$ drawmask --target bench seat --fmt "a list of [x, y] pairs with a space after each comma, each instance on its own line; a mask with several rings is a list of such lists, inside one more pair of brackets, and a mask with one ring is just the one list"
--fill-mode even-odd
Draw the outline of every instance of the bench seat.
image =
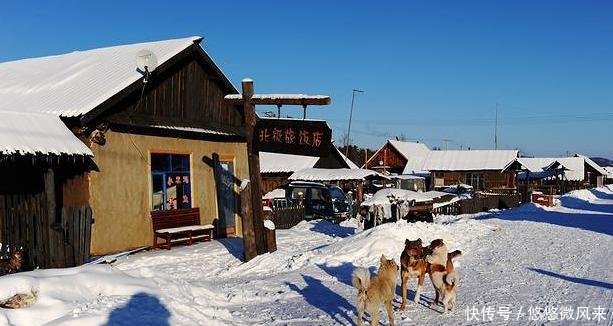
[[210, 224], [206, 224], [208, 225], [199, 225], [187, 226], [171, 228], [161, 229], [154, 231], [157, 233], [181, 233], [189, 231], [210, 230], [214, 229], [214, 226]]
[[[209, 224], [205, 225], [200, 225], [200, 219], [199, 208], [192, 208], [190, 209], [185, 209], [158, 211], [152, 211], [151, 216], [154, 235], [153, 238], [153, 248], [163, 247], [167, 249], [171, 249], [172, 244], [183, 243], [190, 245], [197, 241], [211, 241], [213, 237], [214, 226]], [[163, 240], [163, 243], [158, 243], [159, 238]]]

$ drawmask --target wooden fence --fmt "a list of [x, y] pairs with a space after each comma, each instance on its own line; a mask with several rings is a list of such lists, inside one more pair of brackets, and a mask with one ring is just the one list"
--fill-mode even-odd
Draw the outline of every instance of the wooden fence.
[[305, 219], [305, 208], [302, 206], [289, 206], [291, 207], [275, 208], [272, 211], [271, 218], [275, 225], [275, 229], [288, 229], [296, 225]]
[[449, 215], [472, 214], [487, 211], [491, 209], [506, 209], [519, 206], [520, 200], [520, 195], [516, 194], [509, 194], [507, 195], [490, 195], [461, 200], [446, 206], [439, 207], [434, 209], [432, 213], [439, 214]]
[[92, 212], [89, 206], [75, 207], [66, 207], [61, 210], [61, 217], [57, 220], [53, 220], [49, 213], [46, 196], [43, 192], [38, 194], [16, 195], [0, 195], [0, 242], [4, 248], [23, 248], [26, 261], [26, 267], [33, 268], [38, 267], [42, 268], [75, 266], [86, 262], [89, 257], [90, 247], [92, 216]]

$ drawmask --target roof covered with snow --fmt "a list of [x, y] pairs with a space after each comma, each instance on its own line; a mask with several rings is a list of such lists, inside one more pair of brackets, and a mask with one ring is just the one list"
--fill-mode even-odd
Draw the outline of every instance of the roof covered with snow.
[[[297, 171], [315, 167], [321, 157], [287, 154], [264, 152], [259, 152], [260, 162], [260, 173], [292, 173]], [[336, 147], [332, 145], [330, 149], [336, 152], [330, 154], [333, 155], [337, 154], [338, 159], [343, 159], [350, 169], [359, 169], [356, 165], [344, 156]]]
[[346, 162], [350, 169], [359, 169], [359, 167], [352, 161], [347, 157], [337, 148], [337, 150], [340, 155], [344, 160]]
[[[530, 178], [535, 178], [539, 179], [553, 177], [556, 173], [551, 170], [564, 169], [564, 179], [571, 181], [579, 181], [584, 180], [585, 174], [585, 164], [589, 165], [600, 173], [606, 175], [607, 171], [599, 166], [589, 158], [581, 155], [577, 155], [572, 157], [526, 158], [517, 158], [514, 162], [520, 163], [522, 168], [527, 172], [530, 172]], [[518, 176], [520, 179], [524, 179], [529, 176], [525, 172], [521, 172]]]
[[360, 169], [333, 169], [311, 168], [304, 169], [294, 172], [289, 178], [289, 180], [316, 181], [329, 181], [352, 180], [358, 181], [370, 179], [386, 179], [388, 178], [372, 170]]
[[501, 170], [518, 156], [518, 150], [430, 150], [425, 144], [417, 142], [410, 142], [393, 140], [386, 141], [401, 154], [407, 161], [402, 174], [420, 174], [429, 171], [458, 171], [491, 170]]
[[518, 150], [443, 150], [439, 151], [431, 151], [424, 163], [421, 170], [438, 171], [457, 171], [480, 170], [502, 170], [507, 164], [515, 159], [518, 155]]
[[14, 154], [29, 154], [80, 155], [93, 156], [91, 150], [68, 129], [58, 116], [50, 114], [0, 111], [0, 153], [5, 155]]
[[179, 39], [115, 46], [82, 51], [77, 51], [65, 54], [0, 63], [0, 111], [5, 110], [24, 112], [42, 112], [55, 114], [64, 117], [80, 116], [87, 113], [117, 93], [143, 77], [136, 67], [136, 53], [146, 48], [156, 55], [159, 66], [190, 46], [200, 41], [202, 37], [188, 37]]
[[259, 152], [260, 164], [260, 172], [263, 173], [293, 173], [292, 172], [309, 168], [313, 168], [320, 158], [318, 157], [298, 155], [263, 152]]

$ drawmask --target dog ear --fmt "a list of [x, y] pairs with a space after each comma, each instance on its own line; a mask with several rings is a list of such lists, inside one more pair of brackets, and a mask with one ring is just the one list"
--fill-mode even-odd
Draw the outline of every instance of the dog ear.
[[386, 260], [385, 256], [382, 254], [380, 258], [380, 263], [384, 263]]
[[409, 244], [410, 240], [409, 239], [405, 239], [405, 246]]
[[418, 241], [421, 245], [422, 241], [422, 240], [423, 239], [419, 238], [415, 241]]

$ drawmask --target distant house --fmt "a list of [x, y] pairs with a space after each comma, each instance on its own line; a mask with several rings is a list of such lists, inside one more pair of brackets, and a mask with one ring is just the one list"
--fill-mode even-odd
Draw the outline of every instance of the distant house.
[[261, 187], [263, 194], [275, 189], [286, 182], [293, 173], [301, 170], [313, 168], [334, 169], [342, 168], [351, 169], [357, 169], [358, 167], [341, 153], [332, 143], [328, 155], [320, 157], [284, 154], [264, 152], [260, 152], [260, 168], [262, 183]]
[[[40, 245], [40, 239], [32, 238], [38, 219], [29, 225], [29, 231], [19, 230], [9, 221], [21, 204], [6, 198], [22, 192], [24, 184], [33, 197], [43, 195], [50, 182], [39, 183], [46, 178], [55, 178], [54, 196], [45, 203], [67, 213], [83, 207], [92, 212], [91, 224], [73, 225], [74, 221], [58, 219], [51, 227], [59, 234], [68, 236], [73, 229], [79, 230], [79, 247], [85, 256], [104, 254], [151, 245], [153, 236], [150, 212], [154, 210], [175, 210], [199, 208], [201, 224], [217, 224], [216, 235], [241, 234], [241, 220], [238, 215], [237, 180], [249, 179], [243, 109], [224, 102], [224, 95], [239, 93], [200, 45], [201, 37], [179, 39], [109, 47], [45, 57], [0, 63], [0, 174], [9, 178], [2, 181], [4, 197], [0, 199], [0, 242], [6, 242], [11, 237], [19, 237], [20, 245], [34, 247]], [[157, 58], [158, 65], [144, 84], [144, 72], [137, 70], [136, 59], [140, 50], [150, 50]], [[53, 263], [41, 261], [40, 266], [72, 265], [79, 262], [62, 259], [66, 255], [51, 247], [44, 253], [58, 259]], [[88, 161], [94, 162], [98, 172], [87, 173], [91, 168]], [[24, 214], [33, 218], [39, 216], [32, 209]], [[29, 165], [15, 164], [21, 161], [33, 163]]]
[[517, 173], [518, 182], [521, 186], [528, 187], [532, 190], [536, 190], [541, 191], [547, 194], [558, 194], [577, 189], [595, 187], [603, 185], [608, 174], [606, 170], [587, 157], [578, 154], [572, 157], [546, 158], [518, 158], [508, 164], [503, 170], [508, 172], [512, 171]]
[[387, 172], [408, 175], [418, 175], [427, 176], [428, 189], [433, 190], [443, 188], [461, 183], [467, 184], [478, 190], [500, 191], [505, 192], [515, 189], [514, 173], [501, 170], [518, 156], [518, 151], [514, 150], [430, 150], [426, 145], [419, 143], [389, 140], [365, 164], [366, 168], [374, 169], [380, 172]]
[[387, 172], [388, 173], [403, 174], [403, 172], [407, 166], [415, 167], [423, 165], [423, 161], [431, 151], [424, 143], [396, 141], [398, 140], [387, 140], [387, 142], [368, 159], [364, 166], [365, 169], [371, 169], [383, 173]]
[[605, 166], [607, 167], [603, 167], [603, 168], [607, 173], [605, 180], [605, 183], [608, 184], [613, 184], [613, 166]]

